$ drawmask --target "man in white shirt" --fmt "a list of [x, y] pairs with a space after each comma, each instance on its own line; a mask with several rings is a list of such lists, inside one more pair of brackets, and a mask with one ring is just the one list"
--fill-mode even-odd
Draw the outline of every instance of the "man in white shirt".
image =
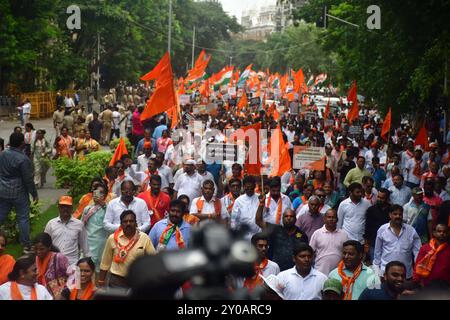
[[245, 193], [236, 199], [233, 208], [231, 215], [231, 223], [230, 225], [233, 230], [239, 230], [243, 225], [247, 225], [249, 228], [246, 232], [244, 238], [250, 241], [251, 237], [262, 230], [259, 227], [255, 222], [255, 218], [259, 205], [259, 194], [256, 194], [255, 191], [256, 184], [254, 176], [248, 176], [243, 179], [244, 191]]
[[121, 196], [110, 201], [107, 206], [104, 221], [104, 228], [109, 232], [115, 232], [120, 226], [120, 216], [124, 210], [132, 210], [136, 214], [136, 218], [139, 230], [145, 233], [150, 229], [150, 216], [151, 214], [148, 210], [147, 203], [143, 200], [134, 196], [136, 188], [132, 181], [127, 180], [122, 182], [121, 187]]
[[158, 162], [158, 166], [157, 170], [158, 170], [160, 176], [167, 181], [168, 185], [167, 186], [163, 186], [162, 184], [161, 188], [164, 190], [163, 191], [167, 192], [174, 187], [174, 179], [172, 171], [172, 169], [168, 167], [168, 166], [164, 164], [164, 153], [160, 152], [156, 152], [156, 158]]
[[177, 199], [181, 195], [186, 194], [190, 199], [194, 199], [201, 196], [201, 189], [202, 183], [204, 179], [198, 173], [195, 169], [196, 161], [194, 160], [186, 160], [183, 166], [184, 173], [180, 174], [178, 178], [175, 180], [174, 191], [174, 195], [173, 199]]
[[263, 284], [263, 277], [267, 277], [271, 275], [276, 275], [280, 273], [280, 269], [277, 263], [268, 259], [267, 254], [269, 245], [268, 242], [269, 242], [268, 238], [263, 232], [255, 234], [251, 239], [251, 242], [256, 249], [258, 253], [258, 257], [255, 263], [255, 276], [245, 278], [242, 286], [252, 291], [258, 284]]
[[148, 168], [148, 163], [152, 155], [152, 150], [151, 143], [149, 142], [145, 142], [144, 144], [143, 151], [144, 153], [137, 158], [137, 164], [136, 171], [139, 172], [145, 172]]
[[383, 275], [387, 264], [392, 261], [399, 261], [405, 264], [406, 268], [406, 278], [408, 279], [412, 277], [413, 267], [421, 246], [421, 240], [415, 229], [411, 226], [403, 223], [403, 207], [394, 204], [391, 209], [390, 218], [390, 222], [381, 226], [378, 231], [375, 246], [373, 265], [379, 276]]
[[89, 257], [90, 253], [87, 241], [87, 233], [84, 224], [79, 220], [72, 217], [73, 209], [73, 200], [69, 195], [60, 197], [58, 206], [59, 212], [59, 216], [48, 221], [44, 231], [50, 235], [53, 243], [68, 259], [70, 264], [76, 264], [80, 257], [80, 249], [82, 250], [85, 257]]
[[314, 251], [310, 246], [304, 243], [302, 243], [295, 247], [294, 246], [293, 257], [295, 263], [294, 267], [279, 273], [277, 277], [279, 281], [280, 289], [286, 300], [321, 300], [321, 292], [324, 283], [327, 279], [327, 276], [314, 268], [312, 266]]
[[205, 180], [202, 185], [202, 196], [192, 200], [190, 210], [190, 214], [200, 219], [200, 221], [205, 220], [214, 220], [218, 221], [227, 219], [228, 215], [226, 209], [222, 204], [219, 198], [216, 198], [214, 195], [215, 188], [212, 180]]
[[426, 168], [426, 162], [422, 158], [422, 151], [420, 146], [416, 146], [414, 154], [414, 158], [407, 160], [405, 168], [407, 174], [406, 181], [406, 185], [410, 188], [418, 187], [420, 184], [420, 179]]
[[403, 176], [399, 174], [394, 174], [392, 178], [393, 184], [394, 185], [390, 187], [387, 189], [391, 192], [390, 199], [392, 204], [397, 204], [401, 206], [406, 205], [404, 204], [408, 203], [412, 196], [411, 189], [405, 185], [404, 186]]
[[363, 244], [364, 240], [363, 236], [365, 229], [365, 217], [367, 209], [371, 206], [369, 201], [363, 198], [362, 199], [363, 188], [360, 183], [355, 182], [349, 185], [348, 190], [350, 193], [349, 197], [340, 203], [338, 210], [338, 228], [342, 228], [348, 235], [351, 240], [356, 240]]
[[284, 213], [286, 209], [293, 209], [292, 204], [288, 196], [281, 194], [281, 181], [280, 177], [272, 177], [269, 182], [270, 192], [267, 196], [263, 213], [263, 219], [267, 222], [273, 224], [281, 224], [283, 211]]
[[25, 124], [29, 123], [30, 119], [31, 109], [31, 104], [29, 100], [30, 99], [26, 99], [25, 103], [22, 107], [23, 114], [23, 118], [24, 124]]
[[206, 165], [203, 161], [199, 161], [197, 164], [196, 169], [197, 167], [197, 173], [202, 177], [203, 181], [210, 180], [214, 183], [215, 191], [214, 190], [214, 195], [217, 195], [217, 191], [218, 189], [213, 176], [210, 172], [206, 171]]
[[120, 138], [120, 119], [121, 115], [117, 107], [114, 107], [113, 110], [114, 110], [112, 113], [112, 134], [111, 139], [114, 135], [118, 138]]

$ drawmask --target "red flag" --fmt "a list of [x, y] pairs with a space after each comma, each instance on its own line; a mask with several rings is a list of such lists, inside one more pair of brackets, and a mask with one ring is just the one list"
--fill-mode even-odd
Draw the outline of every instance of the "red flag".
[[[269, 176], [282, 176], [286, 172], [292, 170], [292, 164], [291, 159], [289, 154], [289, 150], [288, 143], [284, 143], [282, 132], [279, 124], [276, 129], [271, 136], [269, 149], [271, 153], [270, 159], [272, 166]], [[272, 147], [276, 148], [274, 153], [272, 153]]]
[[243, 94], [240, 99], [237, 105], [237, 109], [240, 110], [241, 110], [248, 105], [248, 101], [247, 96], [245, 90], [244, 90]]
[[414, 145], [414, 146], [421, 145], [424, 150], [427, 151], [429, 150], [428, 136], [426, 128], [424, 123], [418, 133], [415, 140]]
[[389, 108], [389, 110], [384, 120], [381, 132], [381, 136], [382, 138], [386, 136], [389, 133], [391, 125], [391, 108]]
[[161, 59], [155, 67], [149, 72], [140, 78], [143, 81], [148, 81], [157, 79], [159, 76], [163, 67], [169, 63], [170, 63], [170, 56], [168, 52], [161, 58]]
[[170, 58], [166, 61], [165, 61], [161, 69], [161, 71], [156, 81], [156, 90], [148, 101], [146, 106], [140, 117], [141, 121], [145, 120], [170, 109], [176, 105], [176, 99], [174, 89], [174, 85], [172, 67], [170, 62]]
[[125, 142], [123, 137], [121, 137], [119, 143], [109, 164], [110, 167], [114, 166], [117, 161], [121, 159], [121, 158], [124, 154], [128, 154], [126, 147]]
[[326, 105], [324, 113], [324, 119], [328, 119], [330, 111], [330, 99], [328, 99], [327, 105]]
[[347, 117], [349, 122], [351, 123], [356, 119], [358, 119], [359, 115], [359, 110], [357, 98], [357, 85], [356, 81], [354, 81], [348, 93], [347, 100], [352, 103], [352, 105], [348, 112], [348, 113]]

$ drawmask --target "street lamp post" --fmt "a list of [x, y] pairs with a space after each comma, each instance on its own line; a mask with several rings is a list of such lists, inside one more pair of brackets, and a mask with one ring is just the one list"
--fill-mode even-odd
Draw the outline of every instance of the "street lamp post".
[[172, 0], [169, 0], [169, 19], [168, 36], [168, 48], [169, 56], [171, 53], [171, 40], [172, 22]]

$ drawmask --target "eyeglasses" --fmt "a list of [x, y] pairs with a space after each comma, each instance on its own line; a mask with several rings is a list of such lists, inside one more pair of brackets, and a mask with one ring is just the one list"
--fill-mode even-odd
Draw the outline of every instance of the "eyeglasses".
[[327, 196], [325, 195], [317, 195], [317, 197], [324, 198]]

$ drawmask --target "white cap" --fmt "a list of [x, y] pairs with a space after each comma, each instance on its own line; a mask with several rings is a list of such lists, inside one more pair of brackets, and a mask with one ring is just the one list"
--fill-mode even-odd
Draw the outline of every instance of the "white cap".
[[259, 276], [264, 280], [265, 284], [273, 290], [278, 296], [284, 300], [285, 298], [283, 294], [281, 289], [281, 285], [279, 280], [276, 275], [272, 274], [266, 277], [260, 274]]
[[191, 165], [195, 165], [197, 164], [195, 160], [191, 159], [188, 159], [183, 162], [186, 164]]

